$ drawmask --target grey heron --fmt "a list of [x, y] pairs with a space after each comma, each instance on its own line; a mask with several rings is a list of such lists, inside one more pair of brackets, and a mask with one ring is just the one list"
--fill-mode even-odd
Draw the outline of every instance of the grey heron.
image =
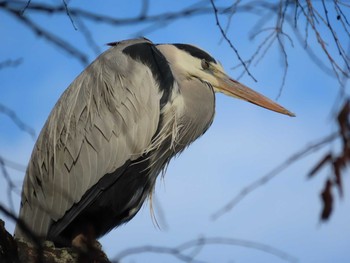
[[[295, 116], [283, 107], [229, 77], [220, 64], [208, 53], [194, 46], [186, 44], [155, 44], [145, 38], [111, 43], [109, 49], [102, 54], [80, 74], [64, 92], [50, 114], [35, 144], [24, 179], [19, 217], [35, 235], [45, 240], [51, 240], [59, 244], [67, 244], [79, 237], [90, 235], [94, 238], [101, 237], [112, 229], [132, 219], [147, 198], [151, 196], [157, 177], [172, 158], [207, 131], [213, 120], [215, 104], [215, 92], [220, 92], [290, 116]], [[17, 224], [15, 237], [30, 239]]]

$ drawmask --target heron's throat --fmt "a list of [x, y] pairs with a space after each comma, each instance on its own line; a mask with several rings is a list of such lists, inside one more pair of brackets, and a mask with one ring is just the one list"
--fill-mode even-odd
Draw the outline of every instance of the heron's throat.
[[[215, 95], [212, 87], [196, 79], [182, 81], [178, 87], [174, 89], [170, 98], [166, 105], [165, 104], [161, 110], [160, 124], [157, 135], [153, 139], [149, 152], [152, 152], [152, 159], [154, 159], [154, 163], [166, 164], [172, 157], [183, 150], [190, 144], [204, 133], [209, 127], [213, 121], [215, 108]], [[163, 169], [157, 166], [156, 170]], [[158, 162], [159, 159], [163, 160], [162, 162]]]

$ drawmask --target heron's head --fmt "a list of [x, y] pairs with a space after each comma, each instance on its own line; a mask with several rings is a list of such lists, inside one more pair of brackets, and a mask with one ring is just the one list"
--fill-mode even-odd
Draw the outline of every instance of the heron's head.
[[172, 54], [172, 57], [177, 61], [177, 66], [181, 68], [182, 73], [186, 74], [186, 78], [195, 78], [212, 86], [215, 92], [220, 92], [232, 97], [238, 98], [279, 113], [285, 114], [291, 116], [295, 116], [294, 114], [268, 98], [251, 89], [228, 76], [219, 62], [218, 62], [210, 55], [206, 52], [194, 46], [185, 44], [174, 44], [175, 49], [171, 50], [176, 54]]

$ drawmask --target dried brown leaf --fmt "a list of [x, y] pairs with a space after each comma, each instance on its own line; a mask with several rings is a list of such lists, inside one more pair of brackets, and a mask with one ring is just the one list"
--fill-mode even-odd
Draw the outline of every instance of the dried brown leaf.
[[350, 101], [348, 100], [344, 105], [340, 111], [337, 117], [337, 119], [339, 126], [341, 136], [343, 140], [344, 145], [344, 149], [346, 147], [348, 140], [350, 129], [349, 117], [350, 113]]
[[328, 220], [330, 215], [331, 215], [333, 207], [333, 197], [331, 189], [332, 187], [332, 183], [330, 179], [329, 178], [326, 182], [325, 186], [321, 194], [322, 201], [323, 203], [323, 207], [321, 215], [321, 220], [326, 221], [324, 220]]
[[342, 198], [343, 196], [342, 178], [341, 170], [345, 164], [345, 156], [339, 156], [333, 163], [333, 170], [335, 178], [335, 183], [339, 191], [339, 194]]

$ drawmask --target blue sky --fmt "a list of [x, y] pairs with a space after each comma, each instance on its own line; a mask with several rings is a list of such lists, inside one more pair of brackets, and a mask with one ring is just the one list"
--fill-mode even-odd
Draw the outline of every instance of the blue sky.
[[[278, 102], [296, 114], [297, 118], [289, 118], [231, 98], [218, 93], [216, 104], [216, 117], [211, 128], [182, 154], [171, 162], [164, 179], [158, 181], [156, 191], [156, 210], [162, 209], [165, 221], [158, 215], [161, 230], [154, 226], [147, 203], [132, 221], [106, 235], [101, 241], [110, 259], [125, 248], [146, 245], [168, 246], [172, 247], [197, 237], [215, 237], [236, 238], [254, 241], [276, 247], [298, 258], [299, 262], [346, 262], [350, 257], [348, 246], [350, 242], [350, 200], [348, 196], [350, 185], [348, 176], [344, 179], [345, 197], [340, 201], [336, 194], [335, 211], [328, 223], [320, 223], [318, 218], [321, 208], [319, 196], [324, 180], [330, 171], [326, 169], [313, 180], [307, 180], [306, 175], [314, 163], [329, 149], [336, 150], [339, 145], [335, 143], [324, 150], [293, 165], [269, 183], [252, 193], [231, 211], [215, 221], [210, 220], [211, 215], [225, 204], [247, 185], [268, 172], [311, 141], [320, 138], [336, 129], [330, 114], [336, 100], [338, 85], [335, 79], [321, 71], [307, 56], [304, 50], [295, 42], [294, 48], [286, 41], [289, 63], [289, 69], [285, 86]], [[37, 136], [58, 97], [84, 68], [79, 61], [35, 35], [22, 24], [6, 13], [1, 11], [0, 19], [2, 40], [0, 51], [1, 60], [22, 58], [22, 62], [17, 68], [5, 68], [0, 71], [0, 102], [16, 111], [19, 117], [35, 129]], [[239, 61], [226, 42], [222, 42], [213, 14], [179, 20], [144, 36], [157, 43], [190, 43], [202, 47], [222, 63], [228, 74], [234, 78], [240, 75], [241, 70], [231, 70]], [[282, 64], [278, 46], [274, 45], [261, 62], [250, 70], [258, 82], [245, 75], [240, 81], [271, 98], [277, 98], [283, 75]], [[19, 130], [8, 117], [0, 114], [0, 156], [24, 164], [28, 162], [35, 141], [27, 134]], [[237, 246], [214, 245], [203, 248], [197, 258], [209, 262], [284, 262], [278, 258], [263, 252]], [[89, 54], [90, 62], [96, 57], [79, 32], [75, 30], [66, 15], [54, 16], [30, 14], [38, 23], [75, 44], [83, 51]], [[258, 17], [252, 15], [237, 14], [233, 19], [228, 34], [243, 58], [249, 58], [263, 37], [250, 41], [247, 34]], [[101, 24], [86, 23], [102, 52], [107, 48], [105, 43], [133, 37], [142, 27], [137, 25], [120, 27]], [[127, 17], [138, 14], [138, 6], [130, 7], [130, 2], [122, 1], [118, 5], [112, 1], [71, 1], [71, 5], [119, 17]], [[122, 262], [179, 262], [173, 258], [165, 255], [144, 254], [127, 258]], [[150, 13], [182, 9], [185, 5], [179, 1], [158, 1], [151, 2]], [[5, 181], [0, 177], [0, 200], [8, 205]], [[24, 174], [10, 169], [11, 177], [20, 187]], [[12, 221], [6, 219], [6, 227], [11, 232], [15, 229]], [[19, 195], [13, 194], [16, 211], [19, 205]], [[324, 55], [313, 45], [314, 52], [324, 59]], [[310, 44], [316, 43], [311, 35]]]

